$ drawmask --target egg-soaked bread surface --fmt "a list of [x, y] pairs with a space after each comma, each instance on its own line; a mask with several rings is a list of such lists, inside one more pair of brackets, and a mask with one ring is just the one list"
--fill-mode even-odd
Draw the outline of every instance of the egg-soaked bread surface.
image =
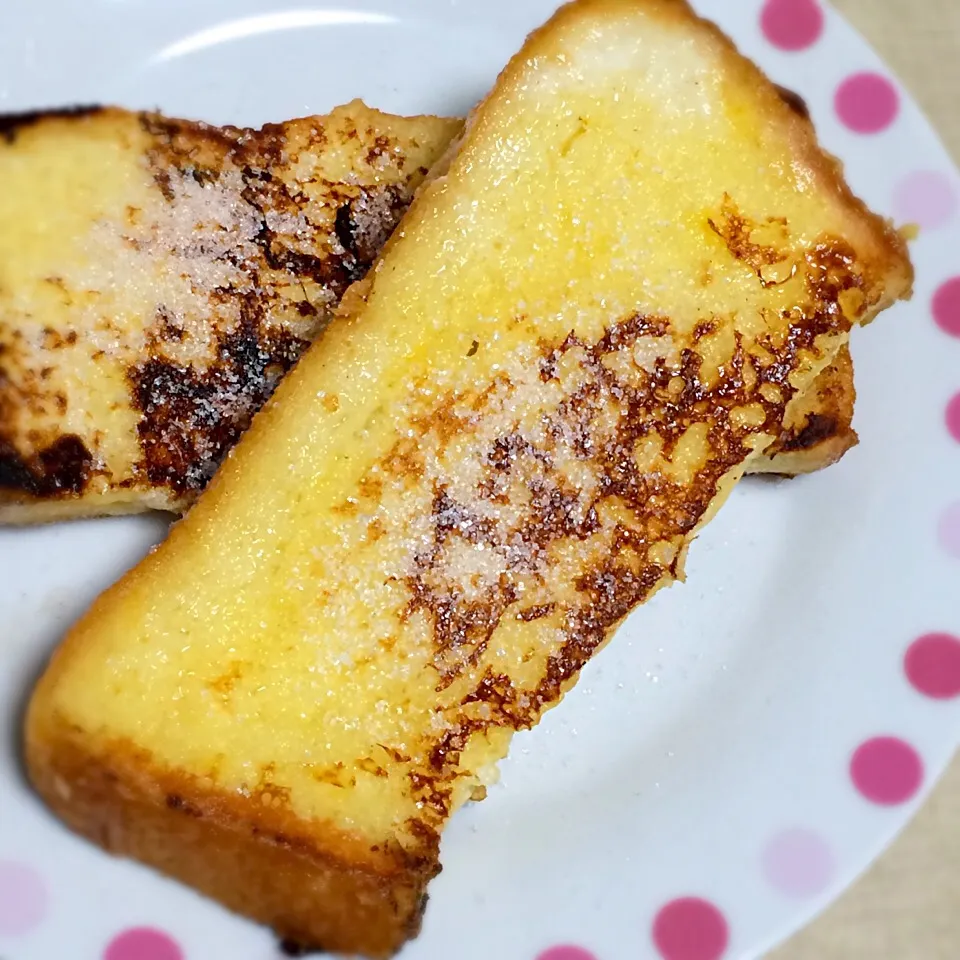
[[191, 511], [160, 548], [102, 596], [69, 635], [35, 690], [27, 722], [27, 767], [40, 793], [67, 823], [105, 848], [152, 864], [306, 946], [384, 957], [416, 931], [447, 818], [494, 777], [514, 731], [532, 726], [562, 696], [628, 613], [681, 575], [687, 548], [742, 474], [748, 459], [778, 436], [790, 406], [845, 343], [849, 330], [910, 291], [911, 269], [900, 237], [853, 198], [803, 122], [723, 36], [678, 0], [583, 0], [563, 9], [528, 41], [475, 112], [449, 165], [421, 191], [369, 277], [349, 290], [336, 320], [288, 375]]
[[435, 160], [462, 126], [460, 120], [386, 115], [355, 101], [330, 113], [252, 130], [220, 127], [107, 107], [0, 117], [0, 517], [0, 522], [24, 523], [155, 508], [179, 511], [192, 501], [283, 375], [324, 327], [348, 286], [365, 274]]

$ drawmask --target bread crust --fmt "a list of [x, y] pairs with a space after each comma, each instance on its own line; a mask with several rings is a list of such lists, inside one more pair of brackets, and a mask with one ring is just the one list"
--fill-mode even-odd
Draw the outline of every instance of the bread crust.
[[213, 898], [231, 910], [272, 927], [279, 939], [292, 947], [308, 944], [311, 950], [385, 957], [392, 955], [404, 941], [417, 935], [426, 901], [425, 886], [440, 870], [437, 858], [413, 858], [398, 848], [377, 853], [329, 825], [306, 825], [281, 805], [264, 804], [265, 789], [248, 797], [229, 795], [201, 783], [197, 778], [156, 765], [144, 750], [128, 742], [105, 743], [101, 752], [92, 753], [89, 741], [62, 725], [57, 729], [33, 727], [28, 753], [34, 785], [55, 813], [73, 830], [109, 852], [144, 862]]

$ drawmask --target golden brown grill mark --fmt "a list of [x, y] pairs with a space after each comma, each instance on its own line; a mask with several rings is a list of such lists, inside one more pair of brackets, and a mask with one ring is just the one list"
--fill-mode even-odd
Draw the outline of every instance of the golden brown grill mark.
[[781, 436], [779, 445], [782, 450], [790, 452], [808, 449], [815, 446], [836, 433], [838, 429], [837, 420], [832, 416], [813, 413], [807, 419], [802, 429], [796, 433], [785, 432]]
[[[39, 497], [75, 496], [81, 494], [98, 469], [96, 458], [83, 439], [75, 434], [28, 431], [26, 438], [29, 447], [18, 441], [16, 425], [20, 411], [55, 412], [61, 416], [67, 412], [67, 397], [58, 390], [51, 391], [45, 382], [49, 378], [48, 368], [31, 369], [23, 361], [24, 349], [21, 332], [15, 329], [7, 331], [0, 326], [0, 490], [16, 491]], [[78, 338], [74, 331], [63, 334], [45, 327], [41, 332], [44, 349], [53, 352], [73, 345]], [[19, 377], [15, 382], [10, 371], [19, 371]]]
[[[745, 462], [761, 430], [770, 442], [779, 432], [794, 389], [789, 380], [805, 358], [819, 363], [818, 336], [848, 332], [853, 318], [839, 306], [845, 291], [864, 288], [844, 244], [826, 241], [807, 250], [793, 268], [805, 278], [806, 302], [796, 308], [807, 318], [782, 337], [762, 336], [748, 343], [735, 331], [732, 354], [707, 384], [701, 373], [703, 360], [695, 345], [732, 321], [716, 318], [699, 323], [686, 343], [626, 372], [611, 358], [634, 355], [638, 344], [674, 335], [669, 318], [630, 315], [608, 326], [594, 343], [572, 332], [558, 343], [544, 342], [477, 392], [432, 394], [410, 417], [422, 433], [415, 448], [400, 441], [376, 470], [401, 481], [433, 484], [427, 533], [411, 540], [410, 567], [400, 578], [409, 592], [404, 618], [423, 617], [429, 630], [438, 693], [457, 698], [444, 711], [449, 725], [407, 769], [412, 791], [425, 809], [420, 841], [427, 842], [450, 811], [460, 756], [472, 736], [498, 726], [520, 729], [532, 727], [624, 617], [665, 581], [678, 576], [683, 544], [717, 496], [720, 480]], [[489, 667], [475, 678], [503, 622], [539, 620], [561, 636], [560, 647], [538, 667], [535, 681], [522, 684]], [[548, 583], [547, 570], [559, 547], [577, 543], [579, 574], [566, 592]], [[706, 454], [683, 479], [673, 475], [673, 461], [693, 428], [704, 434]], [[449, 448], [473, 460], [474, 489], [456, 493], [443, 465]], [[661, 466], [651, 469], [635, 452], [641, 444], [654, 439], [658, 445]], [[386, 490], [381, 483], [365, 485], [363, 509], [375, 511]], [[540, 410], [537, 428], [522, 427], [503, 410]], [[476, 424], [502, 423], [507, 427], [497, 435], [483, 436]], [[742, 218], [735, 235], [748, 237], [752, 227]], [[391, 519], [387, 508], [376, 519], [390, 530]]]
[[[247, 249], [226, 250], [214, 255], [201, 249], [198, 255], [218, 258], [238, 273], [239, 282], [197, 293], [208, 298], [214, 319], [208, 360], [183, 364], [167, 357], [164, 344], [184, 340], [185, 334], [175, 318], [160, 304], [153, 336], [156, 346], [128, 372], [132, 396], [141, 416], [138, 428], [142, 457], [138, 470], [152, 485], [165, 485], [181, 495], [201, 490], [285, 373], [296, 363], [349, 285], [366, 272], [412, 198], [405, 188], [386, 184], [363, 187], [325, 182], [326, 192], [338, 206], [333, 225], [315, 225], [303, 216], [309, 199], [270, 169], [287, 161], [284, 127], [270, 124], [257, 132], [197, 124], [185, 129], [181, 123], [146, 113], [140, 121], [155, 142], [147, 157], [156, 183], [171, 206], [180, 201], [177, 183], [188, 179], [203, 187], [228, 189], [233, 204], [258, 225]], [[307, 336], [297, 337], [275, 321], [275, 311], [292, 307], [308, 322]], [[326, 139], [321, 125], [317, 124], [309, 145], [315, 149]], [[304, 282], [309, 281], [322, 291], [321, 302], [313, 303]], [[391, 138], [378, 137], [377, 150], [387, 151]], [[298, 228], [278, 229], [270, 224], [296, 223]]]
[[81, 439], [75, 435], [64, 433], [29, 457], [22, 456], [11, 443], [0, 435], [0, 488], [25, 492], [33, 496], [75, 495], [82, 493], [95, 469], [94, 458]]
[[[742, 215], [729, 195], [725, 195], [719, 218], [708, 218], [707, 222], [712, 231], [723, 240], [731, 254], [755, 272], [763, 287], [776, 286], [792, 278], [795, 273], [796, 267], [783, 275], [768, 269], [784, 262], [787, 258], [775, 245], [756, 242], [753, 237], [758, 227]], [[785, 234], [787, 223], [781, 218], [770, 218], [760, 228], [765, 233]]]

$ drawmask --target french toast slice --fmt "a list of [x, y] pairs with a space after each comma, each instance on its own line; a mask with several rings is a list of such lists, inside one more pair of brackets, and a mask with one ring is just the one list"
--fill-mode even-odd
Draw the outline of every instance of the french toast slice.
[[33, 692], [26, 723], [26, 760], [35, 788], [66, 824], [110, 851], [150, 863], [306, 947], [386, 957], [416, 933], [446, 821], [493, 779], [514, 731], [531, 726], [560, 699], [630, 611], [681, 575], [687, 548], [739, 479], [749, 458], [776, 440], [790, 407], [845, 344], [850, 330], [911, 291], [912, 272], [903, 239], [850, 194], [833, 162], [758, 70], [681, 0], [578, 0], [530, 37], [473, 115], [455, 151], [419, 194], [371, 273], [347, 293], [335, 321], [286, 377], [195, 505], [161, 546], [99, 599], [69, 634]]
[[0, 522], [13, 523], [158, 509], [179, 511], [190, 503], [279, 380], [326, 324], [348, 285], [363, 276], [430, 167], [462, 126], [462, 120], [386, 115], [355, 101], [328, 114], [250, 130], [220, 127], [109, 108], [0, 117], [0, 501]]
[[[188, 507], [284, 373], [328, 321], [348, 282], [362, 277], [403, 213], [424, 174], [462, 127], [453, 119], [391, 117], [354, 102], [330, 114], [246, 132], [110, 108], [1, 118], [0, 190], [0, 523], [26, 523], [155, 509], [179, 512]], [[853, 394], [853, 366], [830, 366], [816, 381], [804, 410], [767, 455], [755, 458], [747, 471], [787, 474], [812, 471], [833, 462], [856, 439], [850, 426], [852, 402], [842, 415], [832, 397]]]

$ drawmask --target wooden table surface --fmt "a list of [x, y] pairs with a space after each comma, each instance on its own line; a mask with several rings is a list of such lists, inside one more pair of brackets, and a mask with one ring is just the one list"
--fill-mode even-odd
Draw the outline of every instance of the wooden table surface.
[[[843, 897], [802, 932], [772, 954], [769, 960], [960, 960], [960, 756], [925, 807], [887, 853]], [[954, 156], [960, 163], [960, 0], [833, 0], [834, 5], [864, 34], [925, 110]]]

